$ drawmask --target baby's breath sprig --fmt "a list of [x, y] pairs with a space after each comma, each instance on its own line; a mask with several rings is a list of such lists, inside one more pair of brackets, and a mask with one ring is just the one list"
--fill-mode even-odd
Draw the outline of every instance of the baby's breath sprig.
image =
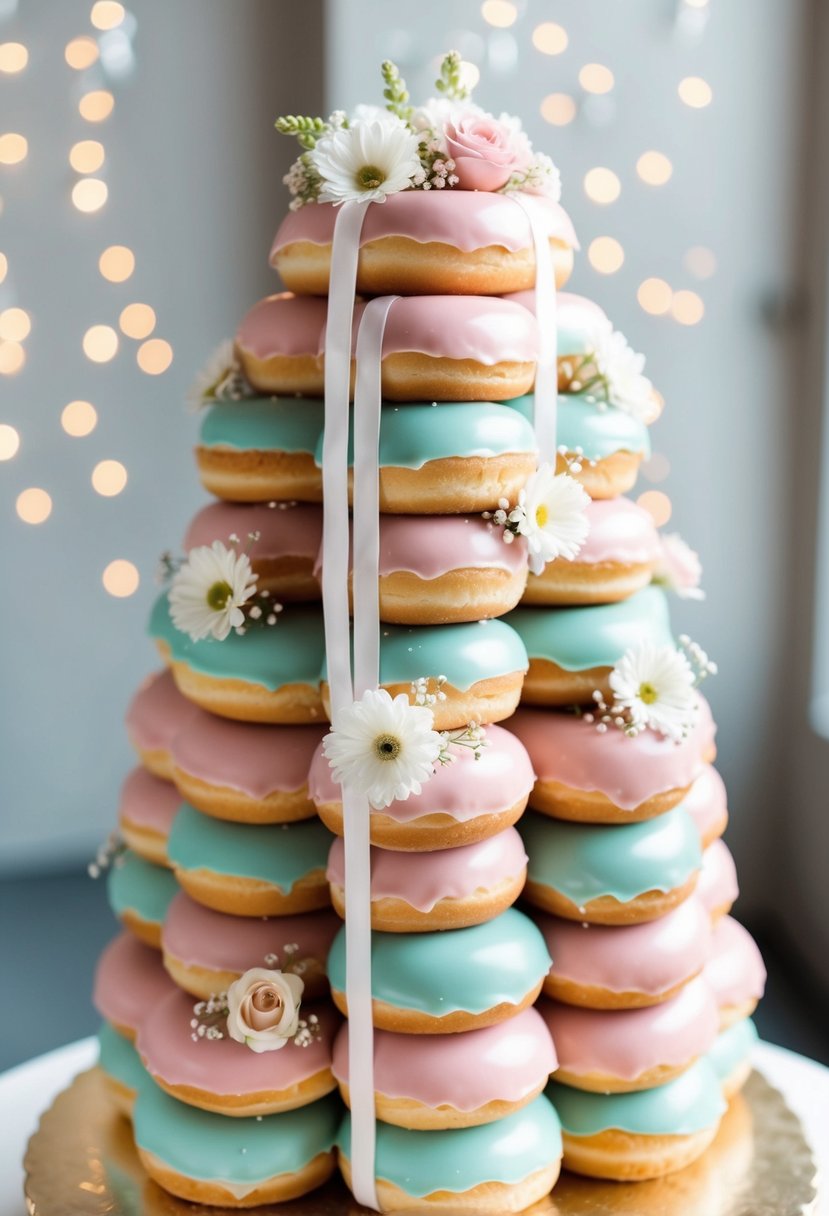
[[718, 666], [716, 662], [711, 660], [706, 651], [686, 634], [681, 634], [679, 638], [679, 647], [686, 657], [695, 675], [694, 687], [698, 687], [707, 677], [718, 674]]
[[482, 751], [489, 744], [484, 727], [475, 720], [471, 720], [466, 726], [458, 730], [440, 732], [443, 744], [437, 760], [440, 765], [452, 763], [457, 758], [449, 749], [453, 747], [461, 747], [471, 750], [476, 761], [480, 759]]
[[448, 99], [461, 101], [466, 100], [470, 97], [471, 91], [469, 87], [463, 80], [462, 63], [459, 51], [454, 50], [447, 53], [442, 60], [438, 77], [435, 83], [436, 90]]
[[414, 109], [409, 103], [410, 97], [405, 81], [402, 77], [396, 65], [391, 60], [384, 60], [381, 66], [381, 72], [384, 83], [383, 95], [386, 101], [386, 109], [406, 123], [410, 122]]
[[117, 831], [112, 831], [96, 850], [95, 858], [87, 866], [87, 872], [90, 878], [97, 879], [111, 866], [121, 864], [126, 851], [126, 846]]
[[419, 677], [411, 683], [410, 696], [414, 706], [431, 707], [438, 703], [446, 700], [446, 694], [443, 690], [443, 685], [447, 684], [447, 677], [444, 675]]

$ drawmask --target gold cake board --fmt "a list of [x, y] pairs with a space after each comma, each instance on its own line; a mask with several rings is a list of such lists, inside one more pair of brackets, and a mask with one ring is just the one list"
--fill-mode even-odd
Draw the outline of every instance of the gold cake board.
[[[778, 1092], [756, 1070], [728, 1109], [714, 1143], [699, 1161], [667, 1178], [636, 1184], [602, 1183], [563, 1173], [552, 1195], [529, 1209], [526, 1216], [796, 1216], [816, 1210], [816, 1166], [799, 1122]], [[95, 1068], [79, 1075], [46, 1112], [30, 1142], [25, 1159], [27, 1208], [31, 1216], [229, 1216], [232, 1210], [190, 1204], [170, 1196], [148, 1179], [139, 1162], [128, 1121], [113, 1109], [102, 1074]], [[247, 1209], [254, 1216], [362, 1216], [368, 1210], [356, 1205], [338, 1180], [307, 1197], [284, 1204]]]

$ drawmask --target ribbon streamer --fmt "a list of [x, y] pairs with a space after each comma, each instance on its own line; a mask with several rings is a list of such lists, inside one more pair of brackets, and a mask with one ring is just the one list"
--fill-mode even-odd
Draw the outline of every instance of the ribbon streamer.
[[[325, 344], [325, 397], [323, 454], [323, 553], [322, 586], [327, 668], [332, 722], [354, 699], [351, 663], [348, 594], [349, 556], [348, 467], [349, 394], [356, 281], [360, 234], [368, 206], [354, 202], [343, 204], [337, 214], [332, 245]], [[370, 857], [368, 801], [343, 784], [346, 912], [346, 987], [349, 1017], [349, 1059], [352, 1118], [352, 1190], [359, 1204], [379, 1211], [375, 1181], [375, 1123], [371, 989]]]
[[516, 192], [510, 195], [524, 212], [529, 222], [535, 250], [536, 273], [535, 290], [535, 313], [539, 328], [541, 340], [535, 380], [533, 423], [541, 460], [550, 462], [555, 472], [557, 449], [557, 408], [558, 386], [557, 351], [557, 300], [555, 272], [549, 238], [538, 211], [529, 199]]

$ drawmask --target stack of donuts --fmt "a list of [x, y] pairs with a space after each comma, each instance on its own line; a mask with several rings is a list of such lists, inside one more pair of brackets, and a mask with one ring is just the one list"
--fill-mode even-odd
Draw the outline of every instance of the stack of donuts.
[[[764, 971], [754, 943], [728, 913], [737, 893], [733, 861], [721, 839], [728, 817], [707, 702], [679, 744], [653, 731], [598, 730], [589, 712], [623, 654], [642, 642], [673, 645], [665, 592], [652, 582], [661, 547], [650, 515], [625, 496], [650, 450], [646, 422], [583, 389], [597, 326], [610, 324], [595, 303], [559, 293], [557, 450], [539, 451], [533, 424], [537, 365], [546, 341], [535, 315], [538, 236], [549, 244], [556, 289], [567, 283], [577, 242], [566, 213], [548, 197], [456, 189], [403, 189], [367, 206], [358, 249], [353, 347], [367, 298], [394, 295], [382, 341], [379, 452], [379, 685], [392, 695], [425, 696], [448, 753], [419, 792], [370, 813], [371, 1004], [373, 1021], [376, 1196], [381, 1212], [518, 1213], [549, 1194], [563, 1167], [597, 1178], [648, 1179], [684, 1167], [713, 1140], [726, 1102], [745, 1080]], [[291, 212], [278, 229], [270, 258], [286, 289], [252, 306], [234, 336], [234, 392], [209, 396], [194, 450], [201, 484], [212, 497], [183, 534], [184, 555], [249, 538], [258, 616], [223, 636], [195, 638], [177, 626], [169, 593], [157, 597], [148, 627], [163, 664], [134, 694], [125, 723], [139, 762], [121, 789], [119, 847], [108, 873], [110, 903], [123, 928], [99, 960], [94, 999], [102, 1018], [100, 1064], [117, 1107], [132, 1119], [137, 1150], [150, 1177], [175, 1196], [201, 1204], [246, 1208], [302, 1196], [338, 1169], [353, 1184], [343, 796], [324, 750], [330, 708], [321, 599], [325, 342], [336, 207], [318, 200]], [[574, 560], [558, 558], [530, 575], [526, 540], [498, 522], [544, 461], [575, 477], [589, 496], [587, 540]], [[301, 1030], [272, 1051], [223, 1032], [228, 990], [259, 969], [302, 979]], [[485, 746], [470, 746], [469, 727], [485, 732]]]
[[[538, 1006], [554, 1038], [560, 1067], [547, 1091], [561, 1117], [565, 1167], [588, 1176], [629, 1180], [653, 1177], [681, 1168], [697, 1157], [714, 1138], [726, 1100], [735, 1094], [750, 1072], [750, 1048], [757, 1034], [749, 1017], [762, 993], [765, 973], [757, 948], [745, 930], [727, 915], [738, 893], [733, 858], [721, 838], [728, 820], [724, 785], [715, 768], [715, 727], [706, 701], [700, 694], [692, 728], [677, 742], [650, 728], [627, 734], [593, 715], [596, 700], [612, 701], [609, 674], [627, 651], [644, 643], [674, 646], [665, 591], [651, 582], [661, 549], [649, 514], [623, 495], [635, 482], [639, 461], [650, 452], [646, 424], [577, 390], [572, 369], [591, 357], [591, 336], [609, 323], [594, 302], [563, 292], [559, 298], [558, 458], [590, 495], [588, 538], [574, 561], [558, 559], [530, 578], [521, 605], [506, 617], [526, 644], [530, 664], [519, 709], [506, 725], [527, 748], [536, 778], [520, 829], [529, 860], [524, 897], [554, 959]], [[512, 403], [529, 415], [529, 402]]]

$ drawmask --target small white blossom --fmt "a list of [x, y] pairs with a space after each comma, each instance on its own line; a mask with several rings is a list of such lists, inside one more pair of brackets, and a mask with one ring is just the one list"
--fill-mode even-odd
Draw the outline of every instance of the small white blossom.
[[660, 555], [653, 573], [653, 581], [676, 593], [680, 598], [701, 600], [705, 598], [705, 593], [701, 588], [702, 567], [698, 554], [682, 538], [678, 533], [660, 535]]
[[360, 699], [338, 714], [323, 741], [323, 749], [337, 782], [347, 782], [351, 788], [365, 795], [373, 808], [377, 810], [421, 792], [421, 784], [431, 777], [443, 745], [442, 736], [433, 729], [433, 713], [429, 708], [412, 704], [403, 692], [394, 698], [384, 689], [366, 691]]
[[251, 395], [252, 391], [244, 377], [235, 355], [233, 343], [230, 339], [225, 339], [215, 348], [188, 390], [186, 397], [188, 408], [195, 413], [206, 404], [219, 400], [237, 400]]
[[382, 118], [358, 121], [348, 128], [332, 130], [320, 138], [307, 156], [322, 181], [318, 200], [338, 204], [348, 201], [383, 202], [388, 195], [396, 193], [412, 186], [414, 177], [422, 171], [418, 151], [418, 137], [400, 120], [389, 113]]
[[541, 574], [546, 564], [559, 558], [574, 560], [590, 529], [586, 510], [590, 499], [582, 486], [572, 477], [565, 473], [556, 475], [552, 466], [545, 463], [531, 476], [519, 497], [518, 506], [507, 515], [508, 530], [526, 538], [530, 569], [533, 574]]
[[645, 356], [632, 350], [623, 334], [601, 326], [596, 329], [595, 348], [592, 353], [592, 359], [598, 376], [604, 383], [607, 401], [643, 423], [652, 423], [658, 415], [659, 409], [651, 381], [643, 374]]
[[692, 727], [699, 702], [695, 694], [695, 674], [685, 655], [670, 644], [657, 646], [647, 641], [627, 651], [611, 672], [609, 682], [614, 695], [611, 712], [626, 714], [635, 730], [648, 727], [676, 741], [682, 739]]
[[196, 641], [211, 636], [220, 641], [226, 639], [231, 630], [242, 626], [245, 618], [241, 608], [255, 592], [257, 577], [252, 571], [248, 556], [227, 547], [217, 540], [210, 546], [198, 546], [191, 550], [186, 561], [175, 574], [169, 591], [169, 605], [174, 625]]

